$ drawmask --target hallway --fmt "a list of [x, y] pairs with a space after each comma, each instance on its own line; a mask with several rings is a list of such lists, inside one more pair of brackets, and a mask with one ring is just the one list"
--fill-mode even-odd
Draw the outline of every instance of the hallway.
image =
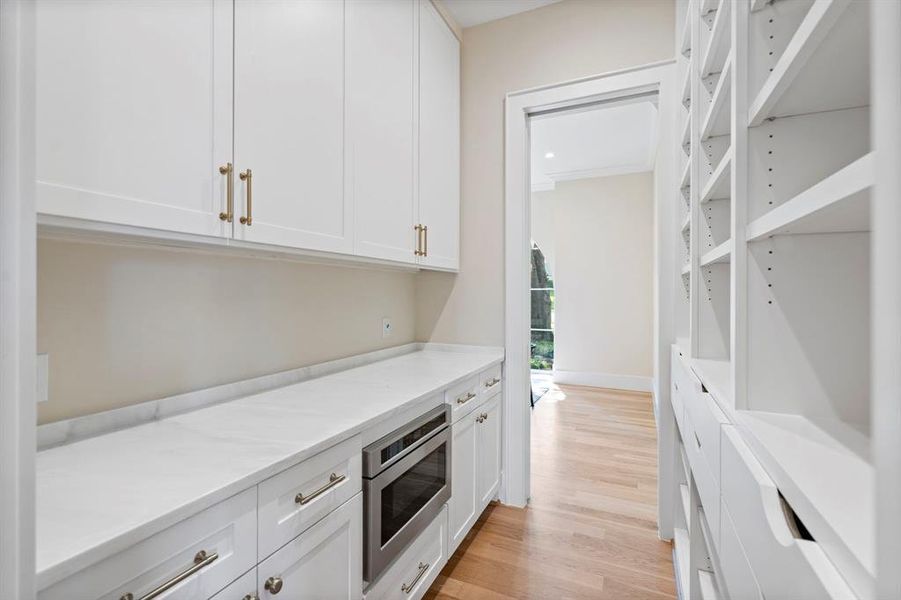
[[528, 510], [490, 505], [443, 571], [425, 598], [430, 600], [517, 599], [604, 599], [615, 600], [673, 598], [675, 594], [670, 544], [658, 540], [656, 530], [656, 445], [653, 411], [649, 394], [564, 385], [552, 387], [536, 406], [532, 419], [532, 496]]

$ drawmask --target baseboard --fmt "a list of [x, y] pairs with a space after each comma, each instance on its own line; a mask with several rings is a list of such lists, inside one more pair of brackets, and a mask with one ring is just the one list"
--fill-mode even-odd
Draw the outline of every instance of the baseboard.
[[594, 372], [569, 371], [555, 370], [553, 374], [553, 381], [557, 383], [590, 386], [594, 387], [644, 392], [653, 392], [653, 377], [609, 374]]

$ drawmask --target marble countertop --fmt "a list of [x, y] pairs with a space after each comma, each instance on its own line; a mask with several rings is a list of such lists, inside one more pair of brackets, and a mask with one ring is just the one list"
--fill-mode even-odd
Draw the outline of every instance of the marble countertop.
[[38, 589], [43, 589], [72, 574], [249, 487], [329, 447], [377, 425], [447, 387], [503, 360], [502, 351], [470, 348], [464, 351], [422, 350], [191, 412], [38, 452], [36, 479], [36, 528]]

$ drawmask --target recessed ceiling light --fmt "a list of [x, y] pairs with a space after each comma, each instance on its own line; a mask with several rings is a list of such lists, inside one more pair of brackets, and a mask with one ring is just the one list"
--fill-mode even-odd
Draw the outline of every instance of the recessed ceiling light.
[[555, 154], [552, 152], [548, 152], [545, 154], [545, 158], [547, 159], [551, 159], [555, 157]]

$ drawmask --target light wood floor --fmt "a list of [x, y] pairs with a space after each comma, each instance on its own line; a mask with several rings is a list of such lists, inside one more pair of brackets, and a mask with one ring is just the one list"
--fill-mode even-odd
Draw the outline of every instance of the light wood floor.
[[656, 529], [656, 444], [651, 395], [576, 386], [560, 386], [551, 389], [538, 403], [532, 415], [532, 496], [528, 509], [519, 509], [497, 505], [489, 506], [427, 593], [426, 600], [523, 599], [604, 599], [615, 600], [675, 598], [670, 543], [658, 541]]

